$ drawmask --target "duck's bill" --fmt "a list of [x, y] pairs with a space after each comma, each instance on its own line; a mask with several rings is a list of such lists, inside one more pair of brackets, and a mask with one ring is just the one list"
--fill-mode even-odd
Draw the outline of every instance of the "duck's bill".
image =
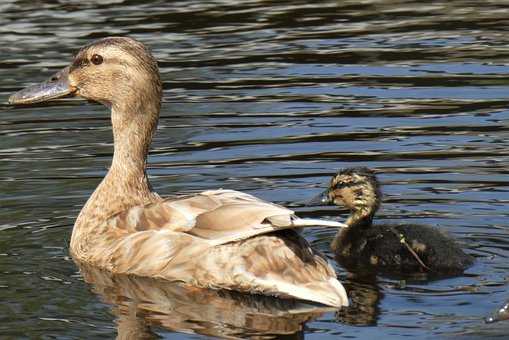
[[334, 203], [330, 200], [328, 189], [313, 198], [306, 203], [306, 205], [312, 206], [321, 205], [329, 205]]
[[13, 94], [9, 98], [9, 103], [15, 105], [40, 103], [74, 94], [76, 89], [69, 85], [69, 81], [68, 77], [69, 71], [69, 67], [66, 67], [52, 76], [46, 81], [42, 83], [30, 86]]

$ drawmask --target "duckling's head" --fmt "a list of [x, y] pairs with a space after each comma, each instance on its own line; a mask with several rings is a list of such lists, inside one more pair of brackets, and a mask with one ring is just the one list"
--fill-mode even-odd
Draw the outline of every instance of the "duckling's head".
[[376, 211], [379, 207], [380, 201], [380, 190], [378, 181], [373, 171], [364, 167], [350, 168], [341, 170], [331, 179], [327, 193], [328, 198], [331, 203], [344, 206], [352, 211], [367, 209]]
[[141, 102], [150, 102], [160, 104], [162, 88], [156, 60], [152, 56], [149, 50], [141, 43], [131, 38], [125, 37], [108, 37], [93, 42], [83, 47], [75, 57], [71, 64], [51, 77], [46, 82], [26, 88], [12, 95], [9, 99], [10, 104], [27, 104], [43, 102], [70, 95], [77, 95], [90, 100], [100, 102], [107, 106], [122, 109], [128, 101], [132, 105]]
[[333, 204], [346, 207], [352, 212], [352, 216], [360, 220], [364, 220], [369, 223], [380, 206], [381, 194], [380, 185], [373, 171], [364, 167], [358, 167], [354, 168], [348, 168], [340, 170], [337, 174], [332, 177], [328, 189], [314, 199], [309, 203], [314, 204]]

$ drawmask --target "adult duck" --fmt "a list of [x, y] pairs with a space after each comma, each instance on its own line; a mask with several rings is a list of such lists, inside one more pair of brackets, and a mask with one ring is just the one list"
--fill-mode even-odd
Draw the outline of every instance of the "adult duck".
[[9, 99], [10, 104], [32, 104], [74, 94], [110, 107], [114, 141], [113, 161], [107, 174], [80, 212], [72, 232], [70, 251], [75, 260], [105, 269], [113, 273], [130, 274], [181, 282], [200, 287], [232, 290], [306, 300], [337, 307], [348, 304], [347, 296], [332, 267], [320, 256], [313, 252], [306, 241], [296, 232], [296, 228], [314, 225], [341, 227], [339, 222], [300, 219], [291, 210], [263, 201], [248, 194], [230, 190], [207, 191], [191, 196], [163, 199], [152, 191], [145, 169], [148, 150], [158, 121], [162, 95], [162, 86], [156, 60], [142, 43], [128, 37], [109, 37], [91, 43], [80, 50], [71, 64], [42, 84], [31, 86], [12, 95]]
[[404, 274], [420, 272], [425, 272], [431, 274], [453, 274], [460, 273], [474, 262], [472, 256], [464, 253], [454, 240], [435, 228], [423, 225], [403, 224], [373, 224], [373, 218], [381, 204], [381, 191], [379, 182], [373, 171], [364, 167], [342, 169], [331, 179], [328, 189], [312, 200], [310, 204], [333, 204], [346, 207], [351, 212], [346, 222], [348, 228], [341, 229], [336, 235], [331, 244], [332, 249], [340, 261], [347, 265], [366, 268], [371, 266], [396, 273]]

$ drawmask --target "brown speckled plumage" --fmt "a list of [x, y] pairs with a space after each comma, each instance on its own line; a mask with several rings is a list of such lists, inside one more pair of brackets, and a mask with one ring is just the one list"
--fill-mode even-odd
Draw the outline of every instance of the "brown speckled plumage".
[[[184, 282], [200, 287], [217, 288], [303, 299], [338, 307], [348, 304], [346, 294], [330, 265], [310, 249], [306, 241], [291, 229], [309, 225], [342, 226], [338, 222], [301, 220], [290, 210], [243, 193], [229, 190], [208, 191], [192, 196], [164, 200], [152, 191], [145, 170], [147, 153], [159, 116], [162, 88], [156, 61], [142, 44], [132, 39], [123, 37], [111, 37], [91, 43], [80, 50], [67, 72], [62, 72], [58, 77], [68, 77], [69, 92], [102, 103], [111, 108], [111, 118], [114, 140], [114, 157], [108, 173], [84, 206], [76, 221], [72, 235], [70, 249], [73, 256], [77, 261], [102, 268], [114, 273], [144, 276]], [[22, 95], [12, 95], [10, 102], [30, 103], [30, 90], [25, 90]]]

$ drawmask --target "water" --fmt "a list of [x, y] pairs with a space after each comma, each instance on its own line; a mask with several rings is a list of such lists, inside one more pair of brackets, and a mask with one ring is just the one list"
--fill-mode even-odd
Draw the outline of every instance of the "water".
[[[132, 335], [190, 338], [202, 337], [185, 333], [240, 336], [286, 334], [291, 338], [369, 337], [374, 336], [396, 339], [406, 337], [504, 337], [509, 331], [508, 321], [485, 325], [483, 318], [502, 306], [509, 296], [508, 283], [509, 232], [507, 221], [509, 150], [507, 116], [509, 105], [508, 4], [503, 1], [445, 1], [424, 5], [417, 1], [372, 1], [312, 2], [306, 1], [182, 2], [101, 1], [8, 1], [0, 3], [0, 155], [0, 338], [96, 338]], [[93, 39], [110, 35], [129, 35], [151, 46], [159, 61], [165, 90], [161, 122], [150, 155], [150, 174], [154, 188], [163, 195], [223, 187], [240, 190], [293, 207], [304, 216], [342, 219], [334, 208], [306, 208], [296, 203], [316, 195], [338, 168], [362, 165], [376, 169], [384, 185], [385, 199], [378, 221], [408, 221], [438, 226], [458, 239], [477, 262], [463, 276], [433, 281], [405, 281], [379, 276], [362, 276], [335, 266], [351, 297], [353, 307], [338, 313], [326, 313], [308, 321], [276, 316], [277, 302], [261, 300], [249, 301], [211, 293], [206, 303], [186, 299], [178, 287], [162, 287], [152, 281], [112, 281], [97, 274], [93, 285], [88, 285], [67, 253], [72, 224], [82, 205], [105, 173], [112, 155], [112, 137], [106, 108], [74, 99], [62, 100], [55, 105], [13, 108], [4, 103], [11, 92], [43, 79], [68, 64], [78, 48]], [[328, 247], [333, 231], [312, 229], [304, 234], [316, 248], [331, 256]], [[273, 316], [255, 316], [264, 310]]]

